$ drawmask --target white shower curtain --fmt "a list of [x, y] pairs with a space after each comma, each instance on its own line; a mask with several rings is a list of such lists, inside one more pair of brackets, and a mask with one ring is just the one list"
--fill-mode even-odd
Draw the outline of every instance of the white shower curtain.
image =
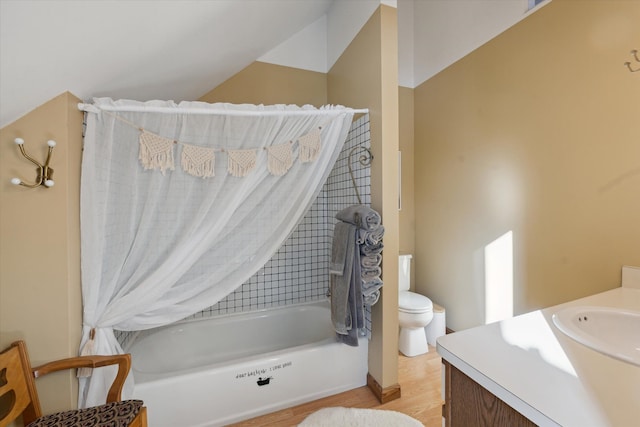
[[[342, 107], [261, 106], [162, 101], [140, 102], [100, 98], [88, 107], [81, 180], [81, 234], [83, 317], [82, 353], [114, 354], [123, 352], [112, 330], [136, 331], [172, 323], [215, 304], [238, 287], [262, 267], [290, 234], [318, 194], [342, 147], [353, 117], [353, 110]], [[80, 381], [79, 406], [84, 407], [103, 403], [113, 374], [103, 367]], [[124, 394], [131, 393], [133, 383], [129, 381]]]

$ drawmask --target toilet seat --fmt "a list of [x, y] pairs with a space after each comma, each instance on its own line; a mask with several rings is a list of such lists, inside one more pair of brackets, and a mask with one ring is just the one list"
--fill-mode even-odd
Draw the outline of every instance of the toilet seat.
[[400, 291], [399, 294], [399, 301], [398, 305], [400, 311], [407, 313], [423, 313], [428, 312], [433, 310], [433, 304], [431, 300], [425, 296], [415, 293], [408, 291]]

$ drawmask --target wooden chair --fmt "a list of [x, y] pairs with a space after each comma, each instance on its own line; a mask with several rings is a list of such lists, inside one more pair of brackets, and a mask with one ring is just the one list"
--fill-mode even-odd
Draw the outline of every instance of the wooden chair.
[[[96, 427], [105, 425], [123, 427], [147, 427], [146, 409], [140, 400], [121, 401], [121, 393], [126, 378], [131, 367], [131, 358], [129, 354], [110, 356], [88, 356], [74, 357], [51, 362], [34, 368], [31, 367], [25, 343], [18, 340], [0, 354], [0, 427], [4, 427], [21, 415], [24, 425], [30, 427], [68, 425], [91, 425]], [[43, 416], [35, 384], [35, 379], [52, 372], [76, 368], [95, 368], [118, 364], [117, 375], [108, 393], [106, 405], [89, 408], [69, 411]], [[83, 420], [93, 420], [89, 424]], [[100, 424], [102, 419], [106, 424]]]

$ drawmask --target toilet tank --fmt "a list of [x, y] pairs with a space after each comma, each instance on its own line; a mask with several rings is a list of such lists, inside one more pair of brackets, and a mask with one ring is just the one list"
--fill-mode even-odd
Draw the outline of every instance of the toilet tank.
[[409, 255], [399, 255], [399, 279], [398, 283], [399, 287], [399, 291], [408, 291], [410, 288], [411, 267], [411, 263], [412, 255], [408, 254]]

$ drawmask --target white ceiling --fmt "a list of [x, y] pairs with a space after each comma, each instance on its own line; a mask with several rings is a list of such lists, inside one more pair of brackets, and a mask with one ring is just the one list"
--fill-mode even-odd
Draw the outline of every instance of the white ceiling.
[[325, 14], [334, 0], [182, 0], [178, 1], [122, 0], [0, 0], [0, 128], [10, 123], [41, 104], [67, 90], [83, 99], [99, 96], [144, 100], [155, 99], [191, 100], [196, 99]]
[[528, 15], [526, 0], [135, 0], [0, 0], [0, 129], [59, 94], [68, 91], [86, 101], [102, 96], [141, 100], [159, 99], [179, 101], [197, 99], [256, 60], [322, 72], [326, 72], [381, 3], [398, 7], [399, 45], [399, 85], [413, 88]]

